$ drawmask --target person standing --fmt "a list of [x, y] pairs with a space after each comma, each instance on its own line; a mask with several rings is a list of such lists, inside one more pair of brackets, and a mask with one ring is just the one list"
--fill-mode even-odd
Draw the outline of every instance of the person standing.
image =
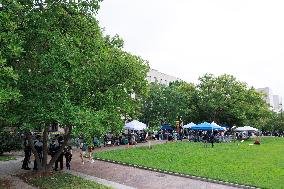
[[89, 144], [88, 149], [89, 154], [88, 154], [90, 162], [93, 163], [94, 163], [93, 154], [94, 147], [90, 145]]
[[64, 149], [64, 154], [66, 161], [66, 167], [69, 171], [71, 168], [71, 164], [72, 154], [72, 150], [71, 146], [69, 146]]
[[215, 138], [214, 139], [214, 134], [212, 133], [210, 137], [210, 141], [213, 149], [214, 146], [214, 142]]
[[30, 170], [29, 166], [28, 165], [30, 160], [31, 154], [31, 146], [28, 139], [28, 134], [25, 134], [24, 140], [23, 143], [24, 153], [25, 155], [22, 166], [22, 169], [26, 170]]
[[[64, 156], [63, 152], [61, 152], [58, 158], [55, 162], [55, 171], [59, 170], [58, 169], [58, 164], [60, 164], [60, 170], [63, 170], [63, 154]], [[58, 152], [63, 144], [64, 141], [62, 136], [59, 136], [58, 139], [58, 145], [56, 149], [56, 152]]]
[[86, 153], [87, 149], [87, 146], [85, 142], [84, 142], [80, 145], [82, 146], [81, 149], [80, 156], [82, 164], [84, 164], [84, 157]]
[[[42, 143], [41, 139], [39, 134], [36, 138], [36, 140], [34, 144], [35, 146], [36, 151], [38, 155], [40, 162], [42, 162], [43, 156], [43, 141]], [[34, 163], [34, 168], [32, 169], [37, 170], [38, 168], [37, 163], [35, 158]]]
[[204, 133], [203, 135], [203, 139], [202, 139], [204, 144], [204, 148], [205, 146], [207, 149], [207, 144], [209, 140], [208, 141], [209, 137], [207, 133]]
[[52, 158], [55, 156], [57, 148], [57, 144], [55, 143], [55, 139], [52, 139], [52, 142], [50, 144], [48, 150], [50, 151], [48, 153], [51, 157]]
[[59, 146], [55, 143], [55, 139], [52, 139], [52, 142], [49, 144], [48, 153], [51, 157], [52, 159], [54, 157], [57, 151], [58, 147]]

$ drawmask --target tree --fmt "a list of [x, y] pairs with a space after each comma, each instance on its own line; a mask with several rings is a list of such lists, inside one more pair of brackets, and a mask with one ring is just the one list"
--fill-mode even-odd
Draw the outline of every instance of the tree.
[[0, 21], [1, 19], [0, 26], [0, 126], [5, 126], [14, 121], [15, 117], [8, 116], [4, 110], [9, 108], [10, 104], [20, 99], [20, 93], [17, 86], [18, 75], [10, 64], [16, 64], [19, 62], [19, 58], [22, 52], [23, 52], [21, 35], [20, 34], [19, 29], [21, 26], [22, 17], [20, 15], [22, 14], [22, 10], [17, 7], [18, 3], [2, 2], [2, 6], [0, 0]]
[[265, 116], [269, 111], [268, 107], [263, 99], [263, 95], [259, 93], [254, 89], [248, 87], [245, 83], [237, 81], [236, 78], [230, 75], [223, 75], [216, 77], [211, 74], [206, 74], [198, 79], [200, 82], [197, 87], [198, 93], [198, 108], [200, 117], [200, 121], [207, 121], [211, 122], [214, 121], [220, 124], [229, 125], [239, 125], [252, 124], [256, 123], [259, 119]]
[[164, 92], [164, 93], [166, 101], [165, 108], [165, 116], [167, 117], [167, 121], [172, 124], [174, 125], [177, 120], [181, 120], [185, 122], [186, 123], [188, 123], [197, 119], [196, 108], [196, 89], [194, 85], [195, 84], [177, 81], [176, 81], [171, 83], [170, 82], [169, 88], [168, 86]]
[[150, 83], [149, 85], [149, 89], [147, 95], [143, 96], [142, 113], [140, 119], [142, 121], [152, 128], [158, 128], [163, 120], [164, 120], [163, 114], [164, 110], [165, 99], [164, 98], [164, 91], [166, 86], [157, 84], [158, 83]]
[[144, 97], [144, 102], [142, 110], [142, 115], [141, 120], [148, 124], [151, 127], [159, 127], [161, 123], [169, 123], [175, 125], [176, 120], [181, 118], [184, 122], [188, 122], [188, 121], [197, 119], [196, 114], [195, 106], [196, 94], [195, 86], [190, 83], [175, 81], [177, 82], [173, 82], [168, 86], [162, 85], [155, 83], [151, 83], [149, 86], [149, 91], [148, 96]]
[[260, 129], [263, 131], [279, 132], [283, 132], [284, 130], [284, 120], [281, 114], [281, 113], [282, 112], [278, 113], [271, 111], [263, 120], [262, 124], [260, 124]]
[[[146, 89], [146, 83], [145, 79], [148, 68], [147, 63], [140, 58], [123, 51], [122, 47], [123, 42], [118, 36], [112, 37], [104, 36], [95, 16], [99, 7], [99, 1], [95, 0], [70, 1], [66, 0], [62, 1], [44, 0], [40, 1], [26, 0], [11, 1], [7, 0], [2, 2], [4, 12], [9, 12], [11, 4], [23, 13], [20, 21], [10, 18], [9, 22], [15, 22], [21, 26], [16, 33], [21, 38], [21, 51], [17, 61], [7, 61], [10, 66], [15, 70], [19, 77], [17, 87], [22, 97], [20, 101], [13, 104], [8, 111], [18, 115], [17, 123], [22, 128], [43, 130], [44, 156], [43, 163], [40, 164], [34, 148], [32, 148], [40, 169], [46, 171], [50, 169], [55, 161], [59, 156], [70, 137], [72, 132], [84, 132], [90, 144], [94, 135], [101, 135], [107, 131], [120, 131], [124, 125], [121, 119], [122, 113], [137, 114], [137, 104], [140, 100], [132, 98], [131, 94], [143, 95]], [[55, 122], [65, 128], [64, 143], [57, 154], [47, 163], [47, 137], [49, 126]]]

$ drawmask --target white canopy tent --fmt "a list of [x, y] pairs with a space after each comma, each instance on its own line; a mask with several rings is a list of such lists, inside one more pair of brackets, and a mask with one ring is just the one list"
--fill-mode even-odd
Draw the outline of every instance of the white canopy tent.
[[186, 129], [192, 128], [190, 127], [197, 125], [192, 122], [188, 124], [187, 124], [181, 127], [185, 128], [183, 129], [188, 128]]
[[142, 130], [146, 129], [147, 126], [145, 126], [147, 125], [143, 123], [136, 120], [134, 120], [128, 123], [125, 123], [127, 124], [123, 127], [126, 129], [133, 130]]
[[245, 127], [240, 127], [236, 128], [236, 131], [257, 131], [259, 130], [255, 128], [250, 126], [243, 126]]

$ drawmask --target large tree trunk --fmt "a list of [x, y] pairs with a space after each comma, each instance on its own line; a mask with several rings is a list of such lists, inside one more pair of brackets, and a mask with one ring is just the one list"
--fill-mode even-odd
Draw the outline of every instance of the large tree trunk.
[[48, 127], [46, 128], [45, 126], [43, 134], [43, 159], [41, 163], [37, 152], [34, 145], [34, 141], [32, 140], [31, 136], [28, 138], [29, 142], [31, 145], [32, 152], [34, 155], [35, 159], [37, 163], [37, 167], [39, 171], [47, 171], [46, 169], [47, 165], [48, 153], [48, 149], [47, 145], [48, 141]]
[[28, 136], [28, 140], [32, 150], [32, 152], [34, 155], [35, 159], [37, 163], [38, 169], [41, 170], [42, 169], [42, 165], [41, 165], [39, 157], [34, 145], [34, 141], [33, 141], [31, 136], [32, 135]]
[[69, 140], [71, 136], [72, 128], [72, 126], [68, 126], [66, 131], [68, 132], [64, 135], [64, 141], [62, 145], [59, 150], [55, 155], [50, 161], [46, 168], [46, 171], [51, 170], [52, 166], [59, 157], [60, 155], [63, 151]]
[[46, 127], [44, 128], [43, 137], [43, 159], [41, 164], [38, 154], [34, 146], [34, 142], [30, 136], [28, 139], [31, 145], [32, 151], [32, 152], [34, 155], [37, 162], [38, 167], [38, 171], [46, 172], [51, 170], [53, 165], [63, 151], [65, 147], [70, 139], [71, 138], [72, 126], [68, 126], [66, 130], [65, 129], [64, 141], [62, 145], [59, 150], [51, 160], [47, 164], [48, 160], [48, 127]]

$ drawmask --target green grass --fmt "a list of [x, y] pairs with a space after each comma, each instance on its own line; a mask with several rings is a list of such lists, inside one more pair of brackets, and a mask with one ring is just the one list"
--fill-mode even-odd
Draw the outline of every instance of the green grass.
[[16, 160], [16, 158], [15, 157], [7, 156], [0, 156], [0, 161], [7, 161], [12, 160]]
[[87, 180], [70, 174], [64, 173], [58, 173], [54, 174], [42, 177], [33, 178], [28, 181], [29, 183], [42, 189], [110, 189], [110, 188], [97, 183], [96, 182]]
[[156, 145], [151, 149], [144, 147], [135, 148], [101, 152], [96, 153], [94, 157], [97, 157], [145, 166], [155, 168], [203, 177], [236, 183], [243, 184], [265, 188], [270, 188], [277, 189], [284, 188], [284, 138], [261, 138], [261, 145], [248, 145], [254, 142], [252, 141], [248, 141], [241, 143], [217, 143], [212, 149], [209, 145], [208, 148], [204, 148], [202, 143], [178, 142], [168, 143], [160, 145]]

